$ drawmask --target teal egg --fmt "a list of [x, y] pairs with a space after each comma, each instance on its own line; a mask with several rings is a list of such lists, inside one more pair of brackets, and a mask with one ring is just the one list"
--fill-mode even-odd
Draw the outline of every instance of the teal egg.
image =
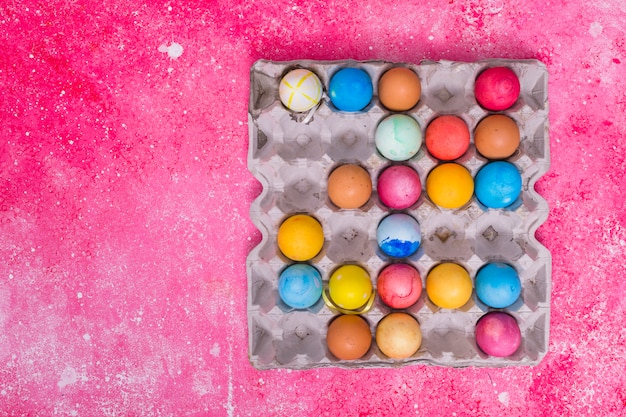
[[375, 139], [376, 147], [383, 157], [393, 161], [405, 161], [416, 155], [420, 149], [423, 139], [421, 128], [417, 121], [413, 118], [404, 114], [394, 114], [387, 117], [380, 122], [375, 133]]

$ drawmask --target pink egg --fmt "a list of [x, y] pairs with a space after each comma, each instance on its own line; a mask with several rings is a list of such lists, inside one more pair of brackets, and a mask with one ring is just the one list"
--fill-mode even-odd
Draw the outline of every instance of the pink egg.
[[407, 208], [413, 205], [419, 198], [422, 190], [420, 178], [416, 171], [410, 167], [405, 165], [394, 165], [387, 168], [380, 174], [377, 184], [377, 191], [382, 203], [390, 208], [399, 210]]
[[491, 67], [480, 73], [475, 82], [475, 96], [478, 103], [486, 109], [496, 111], [505, 110], [512, 106], [518, 99], [520, 92], [520, 82], [514, 71], [507, 67]]
[[479, 319], [476, 325], [476, 341], [478, 346], [487, 354], [498, 357], [506, 357], [512, 355], [519, 347], [521, 343], [521, 333], [516, 320], [510, 315], [504, 312], [494, 311], [486, 314]]
[[422, 291], [422, 281], [419, 273], [415, 268], [407, 264], [399, 263], [397, 264], [392, 264], [384, 268], [379, 275], [377, 283], [377, 292], [384, 303], [393, 308], [399, 309], [406, 308], [416, 303], [420, 296]]

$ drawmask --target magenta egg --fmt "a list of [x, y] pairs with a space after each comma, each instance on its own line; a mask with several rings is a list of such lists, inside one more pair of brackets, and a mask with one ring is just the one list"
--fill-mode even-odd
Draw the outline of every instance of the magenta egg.
[[421, 183], [418, 173], [410, 167], [405, 165], [394, 165], [387, 168], [380, 174], [377, 184], [377, 192], [382, 203], [391, 208], [401, 210], [412, 206], [419, 198], [422, 190]]
[[499, 357], [506, 357], [512, 355], [519, 347], [521, 343], [521, 333], [517, 321], [510, 315], [506, 313], [498, 311], [494, 311], [486, 314], [479, 319], [476, 325], [476, 341], [479, 348], [489, 355]]

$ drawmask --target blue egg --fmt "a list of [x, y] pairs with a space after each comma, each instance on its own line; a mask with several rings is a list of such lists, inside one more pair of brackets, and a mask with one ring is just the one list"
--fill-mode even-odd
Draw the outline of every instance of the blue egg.
[[516, 302], [521, 293], [521, 283], [518, 275], [515, 269], [509, 265], [504, 263], [497, 262], [487, 264], [479, 270], [475, 278], [475, 287], [478, 298], [486, 305], [493, 308], [504, 308], [509, 306]]
[[373, 94], [373, 88], [371, 79], [367, 72], [361, 69], [355, 68], [344, 68], [335, 73], [331, 79], [329, 85], [329, 95], [332, 103], [337, 109], [348, 112], [355, 112], [364, 109], [371, 101]]
[[486, 164], [479, 170], [475, 177], [475, 193], [478, 200], [487, 207], [496, 209], [508, 207], [516, 201], [521, 193], [522, 183], [521, 175], [516, 166], [509, 162], [503, 161], [494, 161]]
[[313, 266], [306, 264], [293, 264], [285, 269], [280, 275], [278, 283], [278, 289], [280, 297], [288, 306], [298, 309], [305, 309], [310, 307], [316, 303], [320, 298], [322, 293], [322, 279], [318, 270]]
[[377, 230], [377, 241], [379, 246], [384, 253], [392, 257], [400, 258], [407, 257], [415, 253], [418, 249], [421, 243], [421, 230], [418, 222], [412, 216], [402, 213], [395, 213], [384, 218], [379, 224]]

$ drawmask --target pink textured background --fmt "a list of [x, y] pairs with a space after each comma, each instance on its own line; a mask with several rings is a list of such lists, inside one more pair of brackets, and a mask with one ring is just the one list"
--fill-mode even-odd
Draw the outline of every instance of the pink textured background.
[[[622, 0], [554, 1], [537, 0], [355, 1], [169, 1], [145, 3], [137, 0], [33, 1], [9, 0], [0, 5], [0, 335], [0, 415], [65, 416], [358, 416], [391, 415], [450, 416], [626, 416], [626, 271], [624, 264], [626, 253], [626, 4]], [[378, 59], [418, 62], [422, 59], [474, 60], [493, 57], [541, 59], [549, 69], [552, 168], [536, 187], [549, 202], [552, 213], [537, 235], [554, 255], [550, 351], [540, 366], [503, 369], [450, 369], [424, 366], [368, 370], [255, 371], [248, 362], [245, 256], [261, 237], [248, 218], [248, 208], [261, 189], [246, 169], [249, 68], [256, 59]], [[181, 56], [172, 58], [164, 51], [173, 41], [185, 48]]]

